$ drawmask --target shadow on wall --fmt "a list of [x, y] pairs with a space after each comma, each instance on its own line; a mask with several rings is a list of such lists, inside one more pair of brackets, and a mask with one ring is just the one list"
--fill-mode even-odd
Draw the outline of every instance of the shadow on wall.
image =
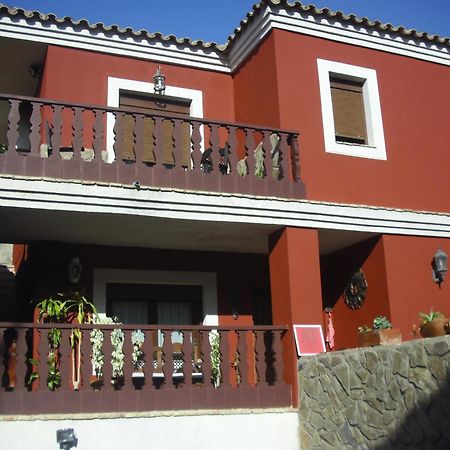
[[6, 265], [0, 265], [0, 321], [14, 321], [16, 317], [17, 309], [15, 282], [15, 276]]
[[300, 417], [300, 442], [303, 449], [353, 448], [383, 450], [398, 449], [450, 449], [450, 335], [436, 338], [419, 339], [399, 345], [382, 346], [342, 351], [301, 358], [299, 365]]
[[414, 399], [412, 395], [404, 397], [405, 403], [413, 403], [412, 407], [402, 422], [397, 425], [395, 430], [389, 437], [389, 442], [374, 446], [374, 450], [409, 449], [421, 449], [438, 450], [450, 449], [450, 374], [447, 366], [447, 381], [441, 385], [439, 390], [428, 396], [424, 391], [418, 390]]

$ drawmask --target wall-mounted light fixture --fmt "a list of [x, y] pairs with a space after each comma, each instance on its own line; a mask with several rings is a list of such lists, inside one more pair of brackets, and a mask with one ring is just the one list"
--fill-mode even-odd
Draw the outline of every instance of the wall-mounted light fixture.
[[42, 76], [42, 66], [38, 64], [34, 64], [29, 66], [29, 73], [32, 78], [37, 79], [41, 78]]
[[156, 72], [153, 77], [154, 85], [154, 90], [155, 94], [159, 94], [161, 95], [165, 93], [165, 87], [166, 89], [165, 80], [165, 75], [161, 72], [161, 68], [159, 65]]
[[74, 284], [78, 283], [80, 279], [82, 270], [82, 266], [79, 257], [73, 257], [70, 261], [68, 267], [69, 282]]
[[439, 286], [440, 289], [441, 284], [445, 278], [446, 274], [448, 270], [448, 255], [439, 248], [432, 259], [433, 279]]
[[60, 449], [70, 449], [73, 447], [77, 447], [78, 440], [76, 436], [75, 437], [74, 429], [60, 429], [56, 431], [56, 436], [57, 442], [60, 446]]

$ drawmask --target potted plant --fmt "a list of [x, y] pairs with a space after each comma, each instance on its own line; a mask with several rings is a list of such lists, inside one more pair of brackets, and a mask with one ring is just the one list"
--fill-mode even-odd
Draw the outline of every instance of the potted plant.
[[399, 329], [393, 328], [391, 322], [384, 316], [378, 316], [373, 321], [372, 327], [365, 325], [358, 327], [358, 336], [359, 346], [364, 347], [378, 345], [384, 345], [397, 344], [401, 343], [401, 334]]
[[425, 313], [421, 312], [418, 314], [420, 318], [420, 323], [419, 327], [420, 333], [423, 337], [429, 337], [442, 336], [450, 333], [450, 326], [449, 319], [442, 313], [438, 311], [434, 311], [431, 309], [429, 313]]

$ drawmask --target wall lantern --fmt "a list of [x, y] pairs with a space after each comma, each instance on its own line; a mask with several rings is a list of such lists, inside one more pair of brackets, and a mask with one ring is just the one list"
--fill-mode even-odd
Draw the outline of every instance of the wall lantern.
[[77, 284], [79, 281], [81, 276], [82, 268], [81, 264], [80, 259], [79, 257], [73, 257], [70, 261], [68, 267], [68, 271], [69, 279], [70, 283]]
[[153, 77], [154, 85], [154, 90], [155, 94], [164, 94], [165, 92], [166, 85], [165, 84], [165, 75], [161, 72], [161, 68], [159, 65], [156, 72]]
[[78, 441], [77, 437], [75, 436], [74, 429], [60, 429], [56, 431], [56, 436], [57, 442], [60, 446], [60, 449], [70, 449], [73, 447], [77, 447]]
[[434, 256], [432, 261], [433, 275], [433, 280], [440, 286], [444, 279], [448, 270], [448, 258], [447, 254], [440, 249], [438, 249]]

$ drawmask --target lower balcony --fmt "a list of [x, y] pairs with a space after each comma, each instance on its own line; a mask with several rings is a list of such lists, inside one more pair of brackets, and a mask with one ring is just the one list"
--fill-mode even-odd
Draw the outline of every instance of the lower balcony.
[[137, 412], [167, 410], [286, 407], [291, 405], [291, 386], [285, 383], [283, 360], [284, 337], [288, 327], [281, 326], [225, 327], [104, 324], [81, 324], [4, 323], [0, 324], [0, 352], [3, 361], [1, 372], [0, 415], [117, 412]]
[[0, 175], [18, 177], [134, 186], [137, 190], [143, 187], [169, 188], [182, 190], [232, 193], [289, 198], [305, 198], [304, 186], [301, 182], [297, 132], [184, 116], [180, 114], [162, 112], [149, 114], [124, 107], [119, 108], [69, 103], [38, 98], [0, 94]]

